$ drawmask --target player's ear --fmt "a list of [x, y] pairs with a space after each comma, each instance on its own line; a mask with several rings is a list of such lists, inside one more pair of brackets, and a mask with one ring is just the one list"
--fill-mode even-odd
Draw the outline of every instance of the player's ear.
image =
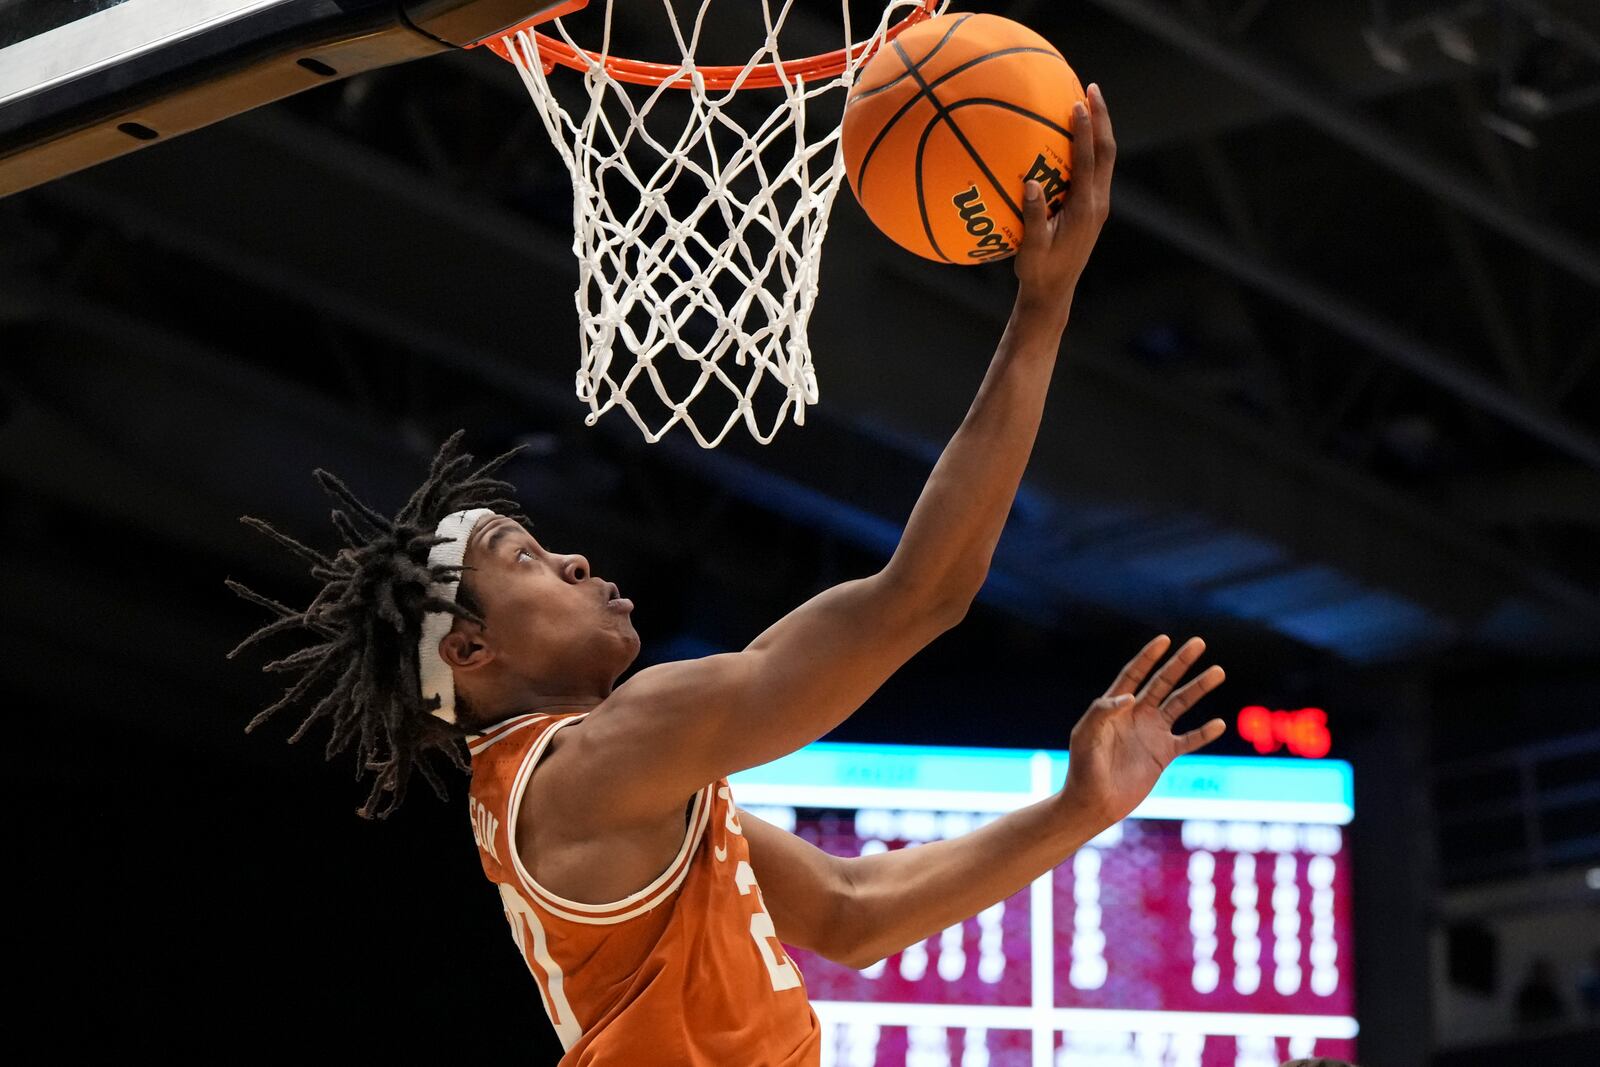
[[494, 651], [483, 641], [481, 628], [474, 624], [462, 625], [458, 624], [440, 640], [439, 653], [446, 664], [456, 671], [471, 671], [484, 666], [494, 658]]

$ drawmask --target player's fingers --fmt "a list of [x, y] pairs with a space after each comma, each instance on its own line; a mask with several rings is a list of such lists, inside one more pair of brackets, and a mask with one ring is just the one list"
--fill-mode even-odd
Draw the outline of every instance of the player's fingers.
[[1176, 747], [1178, 756], [1189, 754], [1219, 739], [1225, 731], [1225, 723], [1220, 719], [1212, 719], [1200, 727], [1176, 737]]
[[1030, 180], [1025, 182], [1023, 201], [1023, 219], [1024, 227], [1021, 249], [1028, 249], [1037, 245], [1048, 245], [1048, 239], [1052, 230], [1042, 187], [1038, 181]]
[[1193, 636], [1179, 648], [1150, 680], [1139, 694], [1140, 701], [1159, 702], [1174, 688], [1205, 649], [1204, 640]]
[[1093, 105], [1093, 122], [1095, 157], [1095, 189], [1100, 206], [1105, 209], [1109, 208], [1111, 180], [1116, 156], [1116, 145], [1110, 116], [1100, 86], [1096, 83], [1090, 86], [1089, 92]]
[[1071, 149], [1071, 186], [1068, 193], [1068, 203], [1075, 205], [1082, 211], [1090, 210], [1096, 163], [1095, 147], [1089, 104], [1083, 100], [1074, 105], [1071, 127], [1072, 142]]
[[1115, 697], [1107, 696], [1099, 698], [1092, 703], [1090, 708], [1091, 712], [1097, 711], [1103, 714], [1108, 714], [1122, 711], [1132, 706], [1135, 698], [1130, 694], [1124, 694]]
[[1225, 673], [1220, 666], [1213, 665], [1176, 691], [1160, 707], [1169, 724], [1173, 723], [1202, 699], [1205, 695], [1221, 685], [1225, 678]]
[[1106, 692], [1105, 697], [1109, 698], [1134, 692], [1170, 645], [1170, 639], [1165, 635], [1159, 635], [1146, 644], [1122, 669]]

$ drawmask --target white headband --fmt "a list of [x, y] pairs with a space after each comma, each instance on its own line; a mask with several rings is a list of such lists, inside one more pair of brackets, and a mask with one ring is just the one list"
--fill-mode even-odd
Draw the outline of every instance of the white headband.
[[[452, 627], [455, 616], [446, 611], [432, 611], [425, 614], [418, 646], [420, 692], [425, 701], [438, 696], [441, 704], [430, 713], [449, 723], [456, 723], [454, 679], [451, 669], [439, 654], [439, 644]], [[479, 521], [495, 514], [491, 509], [479, 508], [452, 513], [439, 522], [435, 535], [451, 539], [434, 545], [429, 551], [428, 564], [430, 568], [440, 565], [459, 567], [463, 564], [467, 539]], [[431, 583], [429, 592], [433, 597], [455, 603], [459, 583], [458, 577], [449, 581]]]

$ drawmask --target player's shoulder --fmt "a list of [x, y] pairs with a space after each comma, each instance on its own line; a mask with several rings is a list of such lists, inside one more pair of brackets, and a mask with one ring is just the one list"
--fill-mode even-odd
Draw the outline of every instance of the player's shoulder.
[[559, 718], [547, 713], [532, 712], [508, 717], [467, 736], [468, 749], [475, 769], [482, 763], [502, 761], [525, 750], [540, 739]]
[[584, 840], [616, 834], [631, 835], [644, 828], [651, 834], [677, 819], [680, 826], [684, 807], [696, 790], [689, 789], [658, 804], [640, 803], [640, 797], [653, 795], [645, 786], [679, 754], [670, 737], [673, 731], [659, 705], [641, 698], [636, 688], [631, 697], [620, 687], [604, 701], [582, 716], [571, 716], [543, 731], [543, 739], [531, 747], [509, 787], [522, 799], [518, 830], [527, 830], [532, 819], [545, 831]]
[[587, 715], [581, 730], [574, 729], [566, 740], [571, 747], [617, 756], [638, 755], [651, 764], [661, 756], [661, 744], [680, 734], [720, 703], [723, 694], [748, 682], [751, 656], [738, 651], [659, 663], [640, 671], [621, 685]]

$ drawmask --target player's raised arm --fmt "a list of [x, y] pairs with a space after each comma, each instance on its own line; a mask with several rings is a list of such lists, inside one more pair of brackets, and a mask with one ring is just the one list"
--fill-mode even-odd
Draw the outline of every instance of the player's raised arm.
[[1187, 642], [1152, 674], [1171, 642], [1159, 636], [1134, 657], [1072, 730], [1068, 779], [1058, 794], [1003, 816], [983, 828], [957, 838], [858, 858], [832, 857], [777, 828], [746, 820], [752, 860], [780, 937], [852, 967], [864, 967], [967, 918], [1020, 890], [1139, 805], [1174, 758], [1201, 748], [1223, 734], [1223, 722], [1215, 718], [1183, 734], [1172, 733], [1175, 722], [1225, 679], [1221, 667], [1213, 666], [1178, 686], [1206, 647], [1197, 637]]
[[1038, 183], [1028, 182], [1025, 200], [1025, 231], [1016, 262], [1019, 288], [1014, 311], [970, 410], [932, 471], [891, 560], [878, 574], [830, 588], [795, 610], [758, 637], [744, 652], [652, 667], [618, 689], [584, 726], [581, 743], [598, 765], [611, 767], [610, 805], [620, 818], [672, 809], [707, 781], [791, 752], [827, 732], [850, 714], [914, 653], [962, 618], [981, 586], [1033, 445], [1075, 288], [1108, 212], [1114, 146], [1110, 121], [1098, 89], [1091, 86], [1090, 103], [1075, 114], [1075, 129], [1093, 132], [1073, 139], [1073, 183], [1059, 212], [1050, 218]]

